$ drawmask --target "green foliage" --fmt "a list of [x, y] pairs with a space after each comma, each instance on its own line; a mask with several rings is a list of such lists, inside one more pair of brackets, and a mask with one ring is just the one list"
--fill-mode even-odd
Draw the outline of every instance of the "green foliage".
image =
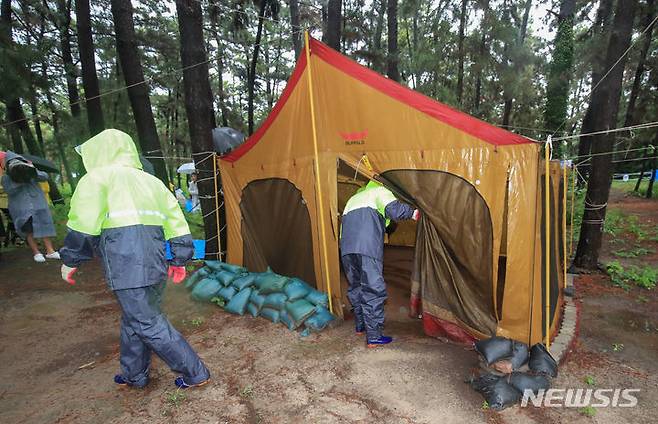
[[184, 391], [180, 389], [176, 389], [175, 391], [169, 391], [165, 392], [165, 401], [169, 407], [176, 408], [180, 407], [187, 399], [187, 397]]
[[215, 304], [218, 306], [223, 308], [224, 307], [226, 303], [224, 299], [220, 297], [214, 297], [210, 299], [210, 302]]
[[241, 397], [245, 398], [249, 398], [253, 397], [254, 393], [254, 391], [253, 386], [249, 385], [248, 385], [241, 389], [240, 393], [239, 393]]
[[622, 343], [613, 343], [612, 348], [614, 353], [615, 352], [620, 352], [624, 350], [624, 344]]
[[583, 415], [591, 418], [595, 416], [596, 414], [596, 408], [595, 408], [591, 406], [587, 406], [580, 409], [580, 413]]
[[606, 265], [606, 270], [611, 279], [613, 285], [620, 287], [626, 290], [630, 290], [632, 283], [638, 286], [638, 287], [650, 290], [654, 288], [658, 282], [658, 268], [653, 268], [648, 266], [642, 267], [632, 266], [625, 268], [617, 261], [612, 261]]
[[583, 380], [585, 384], [586, 384], [589, 386], [593, 386], [596, 384], [595, 379], [591, 376], [587, 375], [589, 376], [585, 376], [584, 380]]
[[570, 81], [572, 73], [571, 69], [574, 61], [574, 33], [573, 29], [574, 21], [573, 17], [567, 17], [560, 22], [557, 29], [557, 34], [555, 38], [555, 43], [548, 81], [547, 92], [547, 99], [545, 113], [545, 128], [556, 131], [560, 128], [566, 119], [569, 95], [570, 91]]
[[614, 251], [613, 254], [618, 257], [623, 258], [635, 258], [641, 256], [647, 255], [655, 252], [655, 250], [642, 247], [636, 247], [631, 250], [622, 250]]

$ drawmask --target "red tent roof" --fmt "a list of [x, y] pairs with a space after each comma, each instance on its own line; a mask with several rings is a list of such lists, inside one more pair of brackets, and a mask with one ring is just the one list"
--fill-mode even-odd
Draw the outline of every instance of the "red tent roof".
[[[310, 38], [310, 52], [327, 63], [378, 91], [387, 95], [442, 122], [459, 129], [475, 137], [493, 145], [499, 146], [525, 144], [533, 142], [522, 136], [497, 127], [465, 113], [457, 110], [410, 89], [367, 68], [350, 59], [317, 40]], [[232, 152], [222, 158], [230, 163], [237, 160], [253, 147], [261, 138], [278, 115], [297, 84], [306, 67], [306, 58], [304, 50], [298, 60], [295, 68], [279, 100], [264, 122], [246, 142]]]

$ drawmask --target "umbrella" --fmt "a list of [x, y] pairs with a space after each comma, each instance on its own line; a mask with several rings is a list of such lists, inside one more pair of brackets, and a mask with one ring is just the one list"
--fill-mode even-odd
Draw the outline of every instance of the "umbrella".
[[26, 160], [31, 161], [36, 168], [42, 171], [50, 173], [55, 173], [59, 174], [59, 169], [54, 163], [49, 160], [42, 157], [28, 154], [21, 154]]
[[177, 169], [177, 173], [182, 174], [192, 174], [196, 172], [195, 164], [192, 162], [188, 163], [186, 163], [182, 165]]
[[213, 143], [215, 151], [221, 155], [223, 155], [229, 152], [244, 142], [245, 138], [244, 134], [236, 130], [229, 127], [220, 127], [212, 129], [212, 133]]

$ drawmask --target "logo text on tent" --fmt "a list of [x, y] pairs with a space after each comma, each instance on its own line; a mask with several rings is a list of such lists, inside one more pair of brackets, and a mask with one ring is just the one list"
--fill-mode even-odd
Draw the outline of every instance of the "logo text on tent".
[[530, 401], [536, 407], [549, 407], [558, 408], [562, 407], [573, 408], [579, 408], [588, 406], [595, 407], [619, 407], [624, 408], [635, 407], [639, 401], [633, 393], [640, 392], [640, 389], [607, 389], [603, 388], [595, 389], [569, 388], [571, 389], [540, 389], [535, 395], [531, 389], [525, 389], [521, 403], [521, 407], [526, 407]]
[[355, 132], [339, 132], [339, 134], [344, 141], [346, 146], [355, 145], [361, 145], [365, 144], [365, 140], [368, 135], [368, 129], [363, 131]]

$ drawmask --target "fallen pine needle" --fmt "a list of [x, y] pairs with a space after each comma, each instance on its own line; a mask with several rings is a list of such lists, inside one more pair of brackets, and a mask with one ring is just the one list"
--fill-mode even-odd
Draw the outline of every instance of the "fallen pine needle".
[[94, 361], [81, 365], [82, 366], [78, 367], [78, 370], [80, 370], [91, 367], [92, 366], [95, 364], [95, 361]]

